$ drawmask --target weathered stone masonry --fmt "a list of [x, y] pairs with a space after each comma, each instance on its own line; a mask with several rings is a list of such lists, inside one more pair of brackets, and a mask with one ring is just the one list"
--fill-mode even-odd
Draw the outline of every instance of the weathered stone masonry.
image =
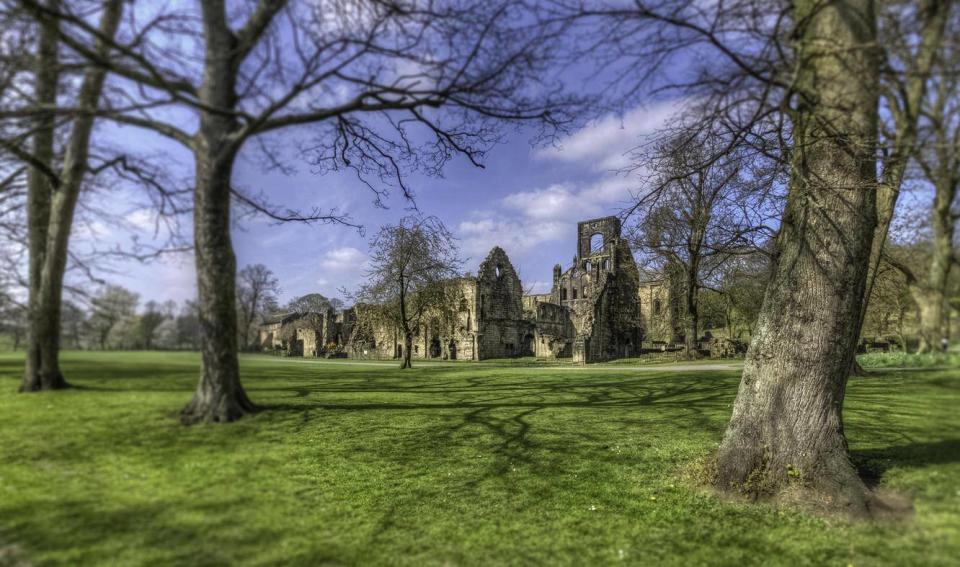
[[[622, 238], [620, 222], [615, 216], [579, 222], [576, 255], [566, 272], [557, 264], [553, 271], [553, 285], [550, 293], [525, 295], [517, 272], [503, 249], [495, 246], [480, 265], [477, 276], [452, 279], [462, 298], [455, 313], [437, 313], [418, 331], [411, 355], [416, 358], [432, 358], [476, 360], [525, 356], [545, 358], [568, 358], [585, 363], [638, 355], [649, 338], [647, 329], [653, 330], [655, 336], [667, 335], [674, 326], [671, 311], [658, 306], [670, 304], [670, 289], [662, 281], [642, 282], [628, 242]], [[340, 350], [353, 357], [396, 358], [402, 356], [403, 338], [395, 328], [379, 328], [355, 337], [350, 323], [356, 319], [351, 308], [339, 316], [331, 328], [328, 316], [321, 319], [324, 327], [315, 337], [296, 335], [305, 356], [320, 356], [323, 347], [309, 348], [314, 343], [321, 345], [329, 337], [335, 338]], [[292, 321], [275, 321], [261, 328], [261, 338], [285, 336], [280, 327], [296, 323]]]

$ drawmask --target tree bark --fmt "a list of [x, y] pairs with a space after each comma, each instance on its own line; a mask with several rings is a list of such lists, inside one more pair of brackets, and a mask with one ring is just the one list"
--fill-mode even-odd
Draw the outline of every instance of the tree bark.
[[404, 350], [400, 368], [403, 369], [412, 368], [412, 357], [413, 337], [411, 332], [405, 332], [404, 337]]
[[[895, 133], [891, 154], [884, 159], [882, 178], [877, 193], [877, 223], [872, 245], [865, 293], [859, 316], [859, 328], [862, 333], [869, 301], [872, 294], [891, 223], [894, 215], [908, 161], [914, 153], [917, 140], [917, 123], [927, 88], [927, 83], [945, 32], [951, 2], [940, 0], [926, 0], [921, 3], [919, 11], [924, 22], [921, 32], [921, 40], [918, 48], [915, 67], [904, 84], [902, 107], [893, 113]], [[855, 360], [851, 369], [855, 375], [858, 369], [863, 372]]]
[[794, 152], [790, 188], [778, 241], [778, 255], [746, 361], [733, 413], [717, 457], [717, 482], [719, 487], [752, 494], [777, 494], [792, 486], [809, 493], [824, 506], [859, 516], [869, 512], [870, 494], [849, 461], [841, 414], [848, 372], [855, 353], [867, 269], [876, 221], [876, 164], [874, 154], [878, 124], [878, 63], [876, 51], [876, 14], [871, 0], [849, 0], [824, 3], [814, 0], [796, 1], [798, 71], [799, 105], [794, 115]]
[[687, 278], [685, 294], [686, 310], [685, 345], [686, 357], [689, 359], [697, 358], [698, 354], [697, 341], [699, 329], [699, 323], [698, 319], [699, 309], [697, 293], [698, 289], [698, 277], [699, 269], [698, 262], [691, 260], [691, 264], [687, 270]]
[[[62, 292], [68, 254], [69, 241], [76, 205], [88, 167], [90, 140], [107, 70], [99, 67], [90, 67], [85, 74], [76, 103], [77, 107], [87, 111], [78, 114], [74, 121], [60, 173], [60, 183], [53, 192], [49, 207], [49, 224], [36, 307], [35, 336], [40, 348], [40, 384], [60, 384], [62, 388], [67, 385], [59, 366], [61, 331]], [[100, 32], [105, 37], [112, 38], [115, 34], [121, 18], [123, 6], [122, 0], [111, 0], [104, 4], [105, 9], [101, 19]], [[99, 40], [96, 50], [105, 57], [109, 51], [105, 42]]]
[[912, 286], [911, 293], [919, 308], [919, 339], [918, 354], [938, 351], [942, 341], [946, 336], [945, 325], [947, 290], [953, 259], [953, 251], [952, 238], [955, 231], [955, 221], [952, 214], [951, 205], [956, 195], [957, 189], [952, 173], [948, 170], [949, 160], [945, 158], [935, 184], [935, 193], [932, 219], [933, 237], [930, 266], [926, 276]]
[[[230, 212], [232, 171], [240, 143], [236, 133], [241, 129], [231, 112], [201, 111], [199, 129], [193, 141], [195, 161], [194, 220], [195, 260], [197, 273], [202, 364], [200, 381], [192, 399], [181, 412], [181, 423], [188, 424], [203, 422], [231, 422], [257, 410], [242, 388], [239, 373], [235, 279], [236, 275], [236, 261], [230, 236]], [[233, 56], [236, 39], [227, 24], [223, 0], [211, 0], [202, 3], [206, 47], [203, 84], [199, 96], [208, 109], [234, 109], [236, 104], [235, 84], [237, 71]]]
[[[51, 196], [55, 180], [50, 178], [54, 157], [55, 117], [54, 112], [36, 112], [33, 124], [32, 155], [37, 163], [31, 166], [28, 173], [28, 196], [27, 200], [29, 268], [27, 351], [24, 376], [19, 390], [23, 392], [65, 388], [69, 386], [62, 376], [43, 376], [41, 372], [44, 339], [38, 331], [42, 324], [39, 302], [50, 215]], [[34, 94], [38, 106], [50, 108], [56, 105], [59, 76], [58, 40], [59, 30], [56, 20], [44, 19], [40, 25], [37, 50]], [[59, 0], [49, 0], [47, 6], [54, 10], [59, 10]], [[45, 166], [48, 170], [43, 172], [37, 164]]]

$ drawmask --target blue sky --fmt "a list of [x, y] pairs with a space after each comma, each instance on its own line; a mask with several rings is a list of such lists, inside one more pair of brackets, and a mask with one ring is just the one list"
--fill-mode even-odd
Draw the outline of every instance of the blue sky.
[[[460, 158], [449, 164], [442, 179], [414, 175], [408, 179], [421, 213], [439, 217], [457, 237], [467, 271], [474, 271], [491, 247], [499, 245], [508, 252], [526, 287], [538, 292], [549, 288], [553, 264], [568, 266], [575, 252], [576, 221], [617, 213], [641, 186], [641, 179], [618, 172], [629, 163], [628, 151], [643, 141], [644, 136], [661, 127], [676, 106], [668, 101], [636, 107], [622, 115], [609, 115], [591, 123], [550, 147], [531, 147], [528, 133], [516, 132], [487, 154], [483, 170]], [[336, 297], [342, 287], [353, 288], [363, 279], [369, 237], [382, 225], [392, 223], [408, 213], [409, 204], [395, 194], [385, 202], [387, 209], [374, 207], [372, 193], [349, 172], [318, 174], [306, 163], [292, 162], [298, 170], [292, 175], [265, 171], [258, 164], [240, 159], [235, 170], [235, 183], [248, 190], [264, 192], [274, 203], [303, 209], [336, 207], [366, 227], [366, 236], [349, 227], [329, 225], [277, 224], [264, 218], [242, 218], [234, 225], [234, 243], [239, 266], [262, 262], [280, 278], [283, 301], [312, 291]], [[109, 279], [140, 294], [142, 300], [184, 300], [196, 297], [192, 254], [183, 254], [146, 264], [131, 261], [117, 264]], [[139, 208], [135, 189], [116, 193], [110, 206], [128, 222], [80, 228], [80, 238], [93, 240], [101, 247], [127, 241], [135, 235], [148, 242], [156, 220], [148, 208]], [[114, 143], [156, 145], [157, 141], [130, 127], [111, 132]], [[165, 149], [172, 169], [190, 158], [173, 145]]]

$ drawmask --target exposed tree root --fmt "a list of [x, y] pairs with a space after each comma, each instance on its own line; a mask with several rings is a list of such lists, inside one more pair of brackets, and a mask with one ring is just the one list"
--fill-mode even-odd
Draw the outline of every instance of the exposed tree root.
[[837, 516], [858, 520], [894, 520], [910, 516], [914, 512], [911, 500], [904, 495], [882, 490], [872, 490], [858, 474], [845, 454], [826, 457], [815, 467], [804, 470], [790, 465], [774, 465], [774, 460], [767, 458], [755, 463], [755, 467], [725, 466], [715, 460], [710, 467], [712, 486], [725, 495], [748, 499], [752, 501], [767, 501], [783, 503], [815, 514]]
[[235, 421], [247, 415], [258, 412], [259, 408], [248, 399], [245, 393], [241, 392], [237, 395], [205, 395], [198, 391], [193, 398], [181, 412], [179, 416], [180, 422], [185, 425], [191, 425], [201, 423], [226, 423]]
[[19, 392], [33, 392], [68, 389], [72, 387], [65, 379], [61, 372], [56, 373], [36, 374], [25, 376], [19, 388]]

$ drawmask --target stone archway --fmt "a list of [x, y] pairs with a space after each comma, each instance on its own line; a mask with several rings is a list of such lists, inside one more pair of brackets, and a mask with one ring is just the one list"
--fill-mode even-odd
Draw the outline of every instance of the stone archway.
[[520, 356], [534, 356], [535, 353], [534, 348], [534, 337], [532, 333], [527, 333], [523, 338], [521, 344], [521, 349]]

